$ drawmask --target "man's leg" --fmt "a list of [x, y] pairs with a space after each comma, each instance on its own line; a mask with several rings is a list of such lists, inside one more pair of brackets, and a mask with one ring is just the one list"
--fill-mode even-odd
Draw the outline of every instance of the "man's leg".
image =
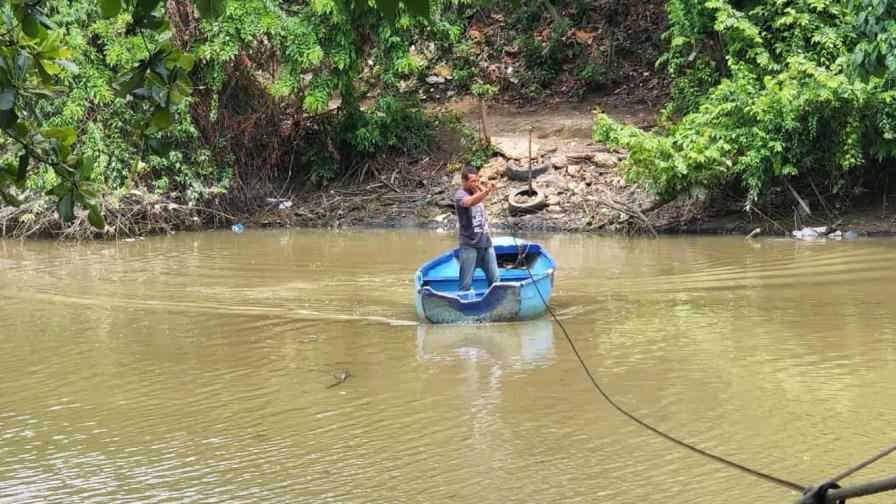
[[465, 291], [471, 289], [473, 280], [474, 273], [477, 262], [477, 250], [474, 248], [461, 245], [458, 257], [460, 266], [459, 269], [459, 291]]
[[489, 286], [490, 286], [498, 281], [500, 275], [496, 259], [496, 254], [493, 247], [490, 247], [482, 249], [477, 249], [477, 266], [484, 271]]

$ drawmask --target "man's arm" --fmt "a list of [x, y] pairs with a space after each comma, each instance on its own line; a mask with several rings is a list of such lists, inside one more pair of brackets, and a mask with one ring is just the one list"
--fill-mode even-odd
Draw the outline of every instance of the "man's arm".
[[466, 198], [462, 201], [462, 206], [468, 208], [476, 205], [480, 203], [490, 194], [494, 191], [496, 187], [494, 182], [491, 182], [486, 188], [473, 195]]

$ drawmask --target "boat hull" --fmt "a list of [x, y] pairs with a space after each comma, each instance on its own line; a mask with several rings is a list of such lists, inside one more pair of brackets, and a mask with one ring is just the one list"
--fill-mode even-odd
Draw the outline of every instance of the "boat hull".
[[[453, 260], [456, 256], [457, 251], [443, 255], [427, 263], [416, 275], [415, 284], [417, 293], [416, 304], [418, 315], [423, 320], [432, 323], [487, 323], [534, 319], [542, 315], [551, 299], [554, 275], [554, 259], [539, 247], [541, 258], [540, 271], [514, 270], [501, 269], [501, 279], [490, 287], [486, 286], [484, 277], [478, 274], [473, 291], [458, 292]], [[498, 253], [517, 250], [518, 244], [497, 246]], [[441, 275], [431, 273], [440, 270]]]

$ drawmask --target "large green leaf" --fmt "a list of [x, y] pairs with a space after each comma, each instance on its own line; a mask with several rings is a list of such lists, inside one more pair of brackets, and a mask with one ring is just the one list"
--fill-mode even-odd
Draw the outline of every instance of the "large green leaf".
[[73, 128], [69, 127], [55, 128], [46, 128], [39, 131], [44, 138], [53, 139], [57, 139], [62, 145], [69, 146], [75, 142], [77, 138], [77, 133]]
[[127, 73], [116, 85], [118, 97], [125, 97], [137, 88], [143, 87], [146, 81], [146, 77], [147, 69], [145, 65], [141, 65]]
[[34, 38], [38, 38], [41, 33], [41, 28], [36, 17], [29, 12], [24, 15], [24, 16], [21, 22], [22, 31], [29, 37]]
[[88, 155], [82, 158], [80, 163], [79, 172], [79, 176], [80, 180], [85, 181], [90, 180], [95, 168], [95, 157]]
[[63, 37], [63, 30], [56, 30], [49, 33], [47, 37], [42, 40], [38, 48], [38, 52], [41, 58], [55, 59], [69, 56], [71, 54], [69, 50], [63, 47], [59, 47], [59, 45], [62, 41]]
[[31, 131], [29, 127], [22, 121], [17, 121], [10, 129], [9, 133], [18, 138], [23, 139], [30, 135]]
[[151, 137], [147, 139], [147, 144], [151, 151], [158, 156], [164, 158], [169, 156], [173, 146], [173, 140], [156, 137]]
[[170, 75], [170, 71], [167, 67], [167, 58], [168, 54], [167, 51], [159, 50], [150, 57], [148, 64], [152, 71], [164, 81], [167, 82], [168, 76]]
[[19, 207], [22, 203], [17, 197], [10, 193], [0, 189], [0, 198], [7, 204], [14, 207]]
[[[71, 153], [70, 146], [63, 142], [58, 138], [50, 138], [48, 143], [51, 150], [55, 153], [57, 158], [65, 161]], [[59, 169], [63, 170], [63, 174], [60, 176], [68, 176], [76, 174], [76, 170], [67, 164], [62, 165], [57, 165]], [[54, 169], [57, 167], [55, 164]]]
[[163, 106], [167, 106], [167, 97], [168, 95], [166, 90], [160, 87], [154, 86], [151, 90], [151, 99], [159, 105]]
[[36, 69], [42, 83], [46, 85], [53, 85], [56, 81], [54, 76], [61, 72], [61, 67], [51, 62], [38, 60], [36, 62]]
[[9, 110], [0, 110], [0, 128], [4, 129], [8, 129], [13, 128], [18, 120], [18, 116], [14, 108]]
[[147, 100], [151, 99], [153, 95], [152, 91], [153, 87], [143, 87], [135, 90], [131, 93], [134, 98], [138, 100]]
[[100, 0], [100, 8], [101, 12], [104, 17], [109, 18], [116, 16], [119, 14], [122, 8], [122, 4], [121, 0]]
[[193, 0], [194, 4], [199, 12], [200, 16], [204, 19], [213, 21], [218, 19], [223, 16], [226, 11], [226, 0]]
[[95, 205], [99, 199], [97, 193], [87, 188], [79, 187], [78, 191], [76, 195], [76, 199], [80, 202], [85, 205]]
[[57, 206], [57, 212], [60, 218], [64, 222], [69, 222], [73, 221], [75, 217], [74, 212], [74, 205], [73, 192], [68, 190], [59, 200]]
[[17, 182], [24, 181], [27, 174], [27, 170], [29, 166], [30, 162], [30, 156], [27, 152], [22, 154], [21, 154], [18, 160], [16, 179]]
[[142, 18], [149, 16], [156, 8], [161, 2], [161, 0], [136, 0], [136, 6], [134, 12], [134, 17], [135, 21]]
[[4, 85], [8, 85], [12, 84], [12, 75], [10, 71], [10, 66], [8, 60], [7, 62], [8, 55], [0, 54], [0, 84]]
[[168, 109], [160, 106], [156, 108], [151, 121], [153, 128], [157, 131], [165, 130], [169, 128], [173, 125], [174, 119], [172, 112]]
[[163, 15], [156, 13], [152, 13], [144, 17], [139, 18], [139, 20], [135, 21], [135, 25], [139, 28], [147, 29], [161, 33], [165, 31], [170, 25], [167, 19]]
[[15, 55], [13, 69], [13, 76], [16, 82], [20, 83], [25, 82], [32, 67], [32, 57], [27, 53], [20, 51]]
[[39, 8], [35, 8], [32, 10], [32, 14], [40, 26], [47, 30], [55, 30], [57, 27], [51, 20], [46, 17], [45, 12]]
[[74, 63], [67, 60], [59, 60], [55, 60], [55, 64], [65, 69], [74, 74], [78, 74], [78, 66]]
[[185, 72], [177, 72], [177, 78], [170, 91], [169, 98], [173, 103], [178, 103], [185, 97], [190, 95], [193, 89], [193, 84], [192, 82]]
[[18, 92], [16, 88], [7, 86], [3, 86], [0, 90], [0, 110], [6, 111], [14, 109], [17, 96]]
[[8, 181], [12, 181], [16, 178], [18, 170], [17, 165], [11, 161], [7, 161], [0, 169], [0, 185]]
[[106, 226], [105, 222], [101, 213], [96, 205], [89, 206], [88, 221], [93, 227], [99, 230], [104, 230]]
[[44, 193], [48, 196], [55, 196], [60, 199], [64, 194], [70, 190], [71, 188], [70, 182], [67, 180], [63, 180], [48, 190]]
[[56, 82], [55, 76], [61, 73], [62, 68], [53, 61], [45, 60], [36, 60], [36, 68], [43, 82], [48, 85]]
[[193, 54], [187, 53], [182, 53], [177, 60], [177, 64], [182, 67], [185, 71], [189, 72], [193, 69], [195, 62], [195, 58]]

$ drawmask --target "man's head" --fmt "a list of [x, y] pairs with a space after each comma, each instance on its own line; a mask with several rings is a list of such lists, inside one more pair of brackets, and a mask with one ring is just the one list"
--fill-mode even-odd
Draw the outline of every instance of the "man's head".
[[472, 194], [479, 190], [479, 180], [478, 169], [468, 165], [463, 167], [461, 174], [461, 181], [463, 189]]

